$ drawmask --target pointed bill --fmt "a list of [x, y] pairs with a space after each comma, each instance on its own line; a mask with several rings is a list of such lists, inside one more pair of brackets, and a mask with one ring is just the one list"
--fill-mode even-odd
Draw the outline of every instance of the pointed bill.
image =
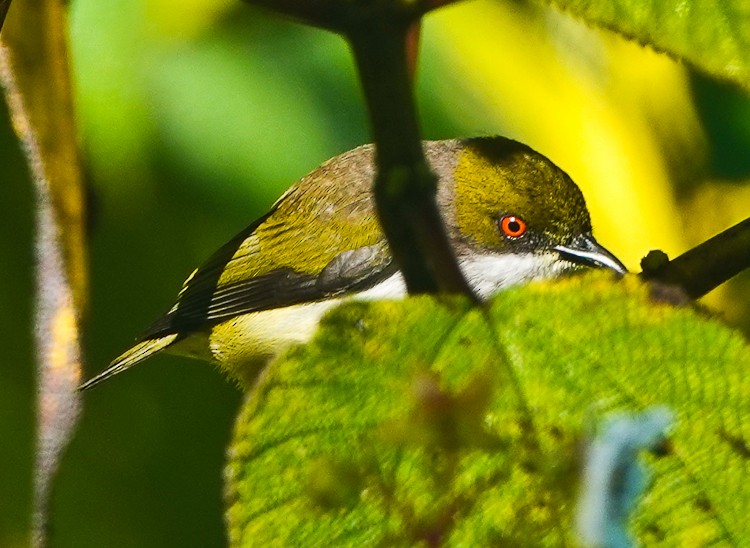
[[622, 275], [627, 274], [627, 268], [610, 252], [605, 248], [599, 244], [591, 234], [581, 234], [570, 241], [569, 245], [560, 245], [554, 247], [564, 258], [572, 262], [588, 266], [604, 267], [612, 270]]

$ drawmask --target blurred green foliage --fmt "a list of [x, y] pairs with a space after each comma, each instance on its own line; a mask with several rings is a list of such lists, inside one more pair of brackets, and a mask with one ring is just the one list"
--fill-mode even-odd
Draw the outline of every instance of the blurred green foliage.
[[[184, 277], [217, 247], [261, 214], [290, 183], [332, 155], [370, 140], [351, 59], [341, 38], [288, 22], [234, 1], [76, 0], [71, 4], [71, 36], [82, 144], [89, 173], [91, 205], [91, 303], [86, 350], [88, 372], [98, 371], [169, 307]], [[553, 158], [579, 182], [588, 176], [558, 144], [562, 142], [588, 166], [600, 159], [584, 142], [605, 143], [610, 139], [569, 123], [572, 115], [586, 121], [603, 116], [605, 96], [611, 110], [631, 119], [630, 101], [643, 105], [643, 123], [656, 135], [672, 187], [708, 189], [707, 181], [731, 176], [734, 187], [750, 177], [748, 164], [750, 100], [737, 90], [702, 77], [693, 80], [696, 108], [709, 140], [707, 150], [714, 160], [705, 163], [670, 124], [673, 120], [653, 106], [658, 92], [668, 100], [677, 91], [666, 78], [664, 90], [647, 81], [635, 92], [625, 70], [645, 72], [645, 63], [624, 64], [621, 40], [601, 36], [560, 15], [515, 0], [467, 6], [490, 23], [510, 21], [529, 42], [502, 43], [509, 34], [498, 29], [495, 43], [468, 31], [470, 20], [451, 26], [465, 10], [463, 3], [427, 18], [417, 92], [427, 139], [499, 132], [524, 141]], [[206, 364], [161, 356], [85, 396], [85, 410], [80, 429], [64, 461], [54, 497], [52, 547], [221, 546], [225, 543], [221, 498], [223, 457], [241, 394]], [[0, 546], [25, 546], [29, 509], [33, 418], [31, 326], [33, 198], [25, 166], [3, 109], [0, 135], [1, 213], [0, 326], [6, 349], [0, 372]], [[701, 215], [682, 218], [649, 213], [613, 223], [625, 236], [608, 229], [606, 208], [595, 207], [594, 218], [609, 237], [599, 238], [620, 254], [629, 238], [636, 241], [629, 260], [657, 245], [632, 232], [642, 228], [658, 237], [662, 230], [689, 231], [688, 241], [701, 241], [733, 220], [723, 211], [690, 202]], [[601, 200], [591, 196], [596, 182], [581, 183], [592, 202], [625, 204], [616, 183], [603, 176], [600, 185], [611, 184]], [[579, 83], [608, 95], [580, 95], [577, 111], [567, 87]], [[627, 133], [621, 141], [639, 152], [652, 145]], [[723, 192], [746, 217], [750, 198]], [[735, 300], [734, 320], [743, 321], [748, 298]], [[482, 58], [468, 46], [481, 39]]]
[[0, 365], [0, 466], [0, 546], [19, 546], [30, 525], [30, 493], [33, 455], [33, 386], [31, 313], [32, 277], [32, 224], [33, 214], [32, 187], [28, 178], [24, 161], [10, 126], [5, 103], [0, 106], [0, 163], [3, 167], [0, 188], [0, 202], [4, 205], [0, 218], [0, 251], [2, 258], [0, 273], [0, 331], [5, 349]]

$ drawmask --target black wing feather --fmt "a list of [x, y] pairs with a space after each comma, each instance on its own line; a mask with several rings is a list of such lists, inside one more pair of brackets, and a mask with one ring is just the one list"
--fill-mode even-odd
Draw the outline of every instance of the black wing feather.
[[238, 282], [225, 284], [218, 288], [219, 278], [244, 240], [264, 221], [265, 217], [255, 223], [218, 251], [201, 267], [187, 283], [180, 294], [176, 305], [147, 331], [143, 338], [152, 338], [176, 332], [184, 334], [210, 326], [244, 314], [323, 300], [365, 290], [390, 277], [397, 271], [384, 243], [341, 253], [318, 275], [297, 272], [290, 268], [282, 268]]

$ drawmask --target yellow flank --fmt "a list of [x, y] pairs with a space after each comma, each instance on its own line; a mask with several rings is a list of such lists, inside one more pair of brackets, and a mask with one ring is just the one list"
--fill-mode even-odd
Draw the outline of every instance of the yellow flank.
[[232, 377], [238, 379], [245, 388], [251, 388], [263, 368], [270, 359], [292, 345], [307, 342], [312, 336], [320, 318], [326, 311], [340, 303], [343, 299], [334, 299], [323, 302], [310, 303], [238, 316], [215, 326], [211, 331], [208, 342], [212, 358]]

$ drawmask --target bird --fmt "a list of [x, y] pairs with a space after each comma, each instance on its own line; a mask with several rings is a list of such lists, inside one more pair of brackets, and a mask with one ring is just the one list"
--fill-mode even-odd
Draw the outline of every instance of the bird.
[[[216, 363], [243, 386], [251, 386], [269, 360], [293, 344], [308, 342], [325, 311], [349, 299], [373, 300], [398, 299], [407, 296], [406, 284], [391, 254], [377, 217], [372, 189], [375, 175], [375, 146], [363, 144], [324, 163], [291, 186], [267, 212], [214, 253], [185, 280], [174, 305], [141, 336], [133, 346], [110, 363], [105, 370], [79, 386], [80, 391], [88, 389], [162, 351], [189, 356]], [[479, 137], [423, 142], [424, 155], [437, 177], [437, 205], [461, 272], [476, 295], [484, 301], [503, 289], [534, 280], [551, 279], [587, 267], [602, 267], [621, 275], [627, 272], [625, 266], [593, 237], [590, 216], [581, 190], [561, 168], [525, 144], [500, 136]]]

